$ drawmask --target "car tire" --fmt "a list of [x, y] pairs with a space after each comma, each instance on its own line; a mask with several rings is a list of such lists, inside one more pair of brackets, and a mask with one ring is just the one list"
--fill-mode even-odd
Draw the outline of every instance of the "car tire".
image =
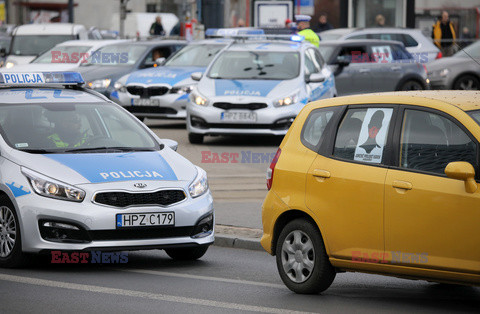
[[[334, 267], [330, 264], [329, 259], [326, 253], [321, 234], [313, 223], [304, 219], [296, 219], [287, 224], [280, 233], [278, 241], [276, 245], [276, 256], [277, 268], [281, 278], [285, 285], [291, 290], [296, 293], [303, 294], [317, 294], [327, 289], [332, 283], [336, 275]], [[302, 271], [296, 272], [297, 269]]]
[[25, 264], [25, 255], [22, 251], [21, 234], [19, 220], [13, 205], [6, 195], [2, 195], [0, 198], [0, 267], [9, 268], [19, 267]]
[[415, 80], [409, 80], [402, 84], [399, 90], [401, 91], [420, 90], [424, 90], [424, 86], [419, 82]]
[[191, 261], [196, 260], [200, 258], [206, 253], [208, 249], [208, 245], [204, 245], [200, 246], [191, 248], [186, 248], [164, 249], [168, 256], [175, 260]]
[[200, 134], [193, 133], [189, 133], [188, 136], [189, 142], [192, 144], [202, 144], [204, 139], [204, 135]]
[[472, 75], [463, 75], [456, 80], [453, 86], [454, 91], [455, 90], [479, 90], [480, 88], [480, 80], [476, 77]]

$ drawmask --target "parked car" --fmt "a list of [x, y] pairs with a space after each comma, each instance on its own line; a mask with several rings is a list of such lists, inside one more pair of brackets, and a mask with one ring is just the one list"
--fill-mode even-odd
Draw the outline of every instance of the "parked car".
[[86, 63], [82, 63], [76, 71], [80, 72], [86, 82], [87, 86], [109, 97], [111, 93], [115, 91], [114, 86], [118, 79], [125, 75], [138, 70], [158, 66], [164, 59], [159, 60], [155, 59], [158, 52], [162, 57], [160, 58], [167, 58], [174, 53], [185, 46], [188, 42], [181, 40], [172, 40], [146, 41], [143, 40], [139, 41], [114, 44], [101, 48], [97, 51], [99, 56], [104, 55], [120, 56], [121, 59], [114, 59], [108, 58], [104, 60], [94, 57], [89, 58]]
[[208, 185], [206, 172], [175, 152], [178, 145], [175, 141], [160, 138], [131, 114], [99, 93], [82, 87], [83, 80], [77, 72], [33, 72], [29, 73], [0, 73], [0, 267], [14, 267], [22, 264], [28, 254], [55, 251], [86, 251], [97, 250], [120, 251], [154, 249], [164, 249], [171, 258], [181, 260], [194, 260], [203, 256], [214, 240], [214, 216], [213, 201]]
[[452, 56], [435, 61], [427, 65], [429, 79], [431, 83], [432, 89], [443, 89], [466, 90], [480, 90], [480, 41], [478, 41], [462, 49]]
[[41, 72], [46, 71], [69, 71], [78, 68], [83, 63], [87, 62], [90, 55], [92, 54], [102, 47], [121, 42], [130, 42], [127, 40], [74, 40], [61, 43], [42, 54], [29, 63], [24, 65], [19, 65], [12, 68], [1, 68], [0, 72], [4, 73], [11, 72], [33, 72], [37, 71]]
[[428, 88], [426, 68], [424, 64], [417, 63], [415, 59], [407, 52], [402, 43], [394, 41], [368, 40], [349, 40], [347, 41], [321, 41], [319, 48], [325, 60], [332, 68], [335, 74], [335, 79], [338, 95], [344, 95], [375, 92], [406, 90], [420, 90]]
[[299, 114], [283, 140], [267, 173], [268, 193], [262, 207], [263, 233], [261, 244], [266, 251], [275, 256], [280, 277], [289, 289], [298, 293], [316, 293], [324, 291], [330, 286], [338, 272], [362, 272], [465, 285], [480, 285], [480, 233], [478, 229], [480, 219], [479, 154], [480, 127], [479, 92], [437, 91], [385, 93], [334, 98], [310, 103]]
[[87, 30], [83, 25], [64, 23], [52, 23], [48, 24], [27, 24], [16, 27], [12, 34], [12, 40], [9, 53], [5, 63], [5, 68], [10, 68], [17, 65], [26, 64], [33, 60], [34, 58], [58, 44], [70, 40], [87, 40], [88, 38]]
[[132, 73], [121, 78], [115, 86], [115, 91], [110, 95], [111, 99], [117, 102], [134, 114], [140, 119], [151, 118], [186, 119], [186, 108], [190, 93], [197, 82], [191, 79], [192, 73], [203, 72], [219, 51], [220, 51], [233, 41], [226, 39], [214, 39], [212, 40], [204, 40], [193, 42], [179, 51], [171, 58], [165, 61], [162, 66], [153, 68], [140, 70]]
[[435, 46], [430, 38], [425, 37], [425, 36], [420, 29], [398, 28], [340, 28], [322, 32], [321, 35], [322, 40], [344, 40], [367, 39], [390, 40], [399, 41], [403, 43], [405, 47], [412, 55], [417, 62], [422, 63], [426, 63], [431, 62], [442, 57], [441, 51]]

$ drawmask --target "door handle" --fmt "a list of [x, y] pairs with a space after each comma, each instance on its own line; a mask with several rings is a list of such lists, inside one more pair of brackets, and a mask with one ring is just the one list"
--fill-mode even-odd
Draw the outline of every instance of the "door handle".
[[392, 186], [395, 188], [406, 190], [410, 190], [414, 187], [413, 186], [410, 182], [405, 181], [395, 180], [394, 182], [393, 180]]
[[314, 171], [313, 169], [313, 176], [323, 178], [330, 178], [331, 175], [329, 171], [319, 169], [315, 169]]
[[402, 70], [401, 69], [401, 67], [399, 66], [395, 66], [391, 67], [391, 70], [396, 71]]
[[370, 69], [361, 69], [360, 68], [359, 73], [366, 73], [370, 72]]

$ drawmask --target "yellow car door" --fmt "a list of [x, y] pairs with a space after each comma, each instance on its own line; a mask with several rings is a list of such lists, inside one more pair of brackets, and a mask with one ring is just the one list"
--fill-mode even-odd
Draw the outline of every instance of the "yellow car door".
[[384, 228], [383, 224], [384, 184], [387, 171], [386, 163], [389, 150], [387, 144], [387, 139], [391, 134], [390, 126], [393, 119], [394, 108], [387, 106], [373, 106], [367, 107], [352, 106], [347, 109], [339, 125], [337, 134], [331, 148], [330, 155], [324, 156], [318, 155], [310, 167], [306, 178], [306, 204], [317, 216], [321, 230], [327, 241], [331, 257], [356, 261], [375, 262], [380, 262], [384, 251]]
[[408, 266], [460, 272], [480, 273], [480, 209], [480, 188], [473, 191], [467, 191], [465, 181], [449, 178], [445, 174], [445, 167], [452, 162], [468, 162], [478, 171], [477, 156], [477, 144], [474, 137], [461, 128], [461, 124], [450, 116], [437, 111], [429, 111], [410, 106], [403, 114], [403, 120], [400, 125], [400, 146], [396, 155], [398, 167], [388, 170], [385, 186], [385, 248], [389, 261], [395, 265]]

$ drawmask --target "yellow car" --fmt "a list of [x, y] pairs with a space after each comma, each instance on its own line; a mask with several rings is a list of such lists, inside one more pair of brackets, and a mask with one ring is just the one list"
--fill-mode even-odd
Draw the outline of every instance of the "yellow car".
[[480, 285], [480, 179], [479, 170], [480, 114], [480, 92], [422, 91], [360, 95], [322, 100], [308, 104], [297, 117], [281, 144], [267, 174], [268, 193], [262, 207], [263, 231], [262, 246], [268, 253], [275, 255], [280, 276], [288, 288], [297, 293], [320, 293], [331, 285], [337, 272], [354, 271], [457, 284]]

